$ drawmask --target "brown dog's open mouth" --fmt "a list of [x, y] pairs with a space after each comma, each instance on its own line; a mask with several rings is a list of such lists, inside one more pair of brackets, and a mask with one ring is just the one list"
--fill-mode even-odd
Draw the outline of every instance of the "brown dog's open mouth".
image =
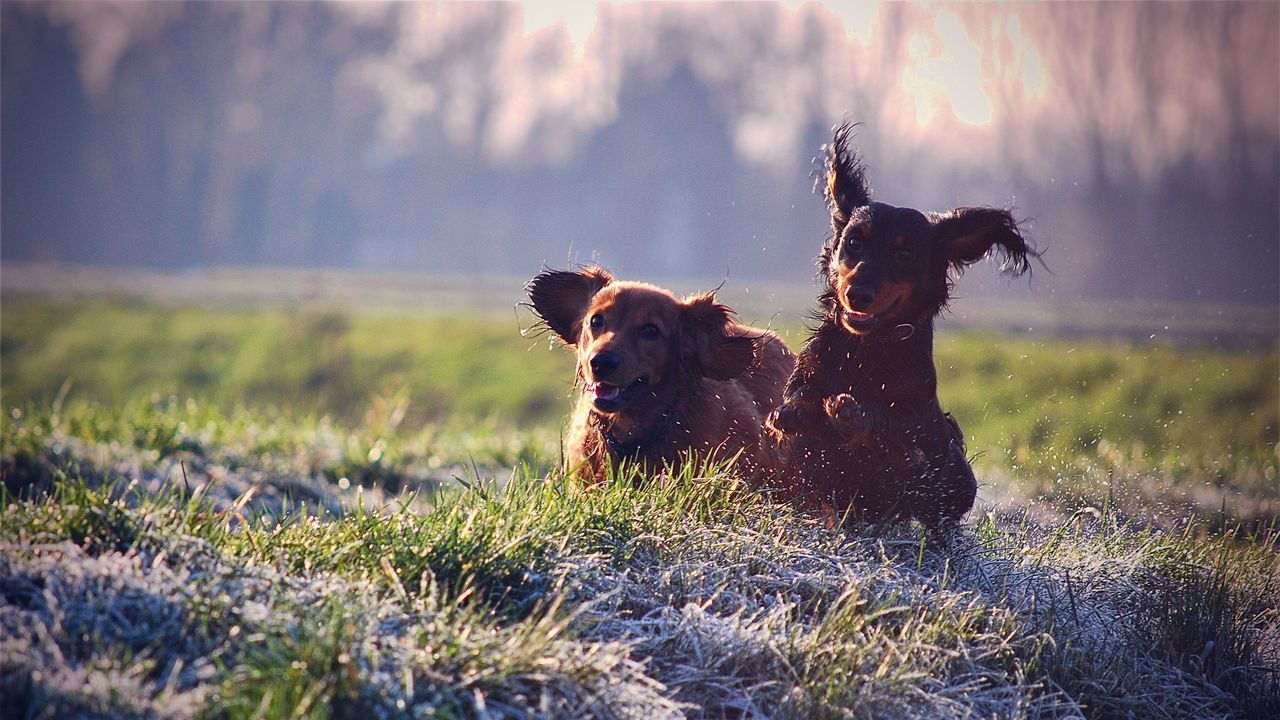
[[589, 385], [588, 390], [593, 394], [593, 403], [596, 408], [609, 413], [620, 409], [624, 406], [641, 390], [648, 384], [647, 378], [641, 377], [624, 387], [602, 382], [596, 382]]

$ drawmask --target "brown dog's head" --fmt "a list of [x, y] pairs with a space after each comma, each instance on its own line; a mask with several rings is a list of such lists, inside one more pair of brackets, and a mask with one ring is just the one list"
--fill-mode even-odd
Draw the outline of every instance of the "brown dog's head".
[[749, 337], [730, 334], [731, 310], [716, 301], [712, 292], [680, 300], [667, 291], [644, 283], [618, 282], [603, 268], [589, 267], [577, 272], [551, 271], [540, 274], [526, 286], [535, 311], [555, 334], [577, 351], [579, 373], [592, 397], [594, 409], [606, 413], [659, 408], [702, 377], [728, 381], [740, 375], [755, 358], [755, 342]]
[[849, 146], [850, 125], [838, 127], [827, 160], [826, 196], [832, 215], [833, 238], [824, 249], [821, 262], [829, 284], [827, 297], [828, 311], [850, 334], [867, 335], [891, 331], [901, 324], [912, 324], [934, 317], [947, 303], [953, 278], [994, 249], [1005, 255], [1007, 267], [1016, 276], [1029, 269], [1028, 258], [1037, 254], [1024, 240], [1010, 212], [986, 207], [965, 207], [942, 213], [930, 213], [871, 201], [865, 170], [856, 153]]

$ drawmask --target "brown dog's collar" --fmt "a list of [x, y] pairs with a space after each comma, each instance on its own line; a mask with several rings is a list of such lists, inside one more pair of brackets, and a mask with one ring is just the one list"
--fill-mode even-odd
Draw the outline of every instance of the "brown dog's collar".
[[664, 420], [656, 424], [647, 432], [638, 439], [623, 443], [614, 436], [604, 418], [599, 415], [595, 415], [597, 427], [611, 452], [621, 460], [636, 460], [645, 448], [656, 444], [665, 438], [667, 434], [678, 422], [679, 412], [671, 412], [662, 414]]

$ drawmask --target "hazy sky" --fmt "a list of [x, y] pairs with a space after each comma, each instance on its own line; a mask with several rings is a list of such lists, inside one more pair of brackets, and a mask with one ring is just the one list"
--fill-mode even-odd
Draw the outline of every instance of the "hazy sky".
[[[626, 67], [640, 63], [659, 74], [664, 63], [689, 61], [698, 77], [733, 106], [735, 147], [747, 160], [794, 164], [804, 127], [814, 118], [838, 118], [859, 105], [858, 91], [874, 93], [881, 104], [858, 119], [894, 128], [899, 143], [922, 143], [965, 161], [1014, 141], [1020, 161], [1037, 168], [1036, 146], [1077, 142], [1079, 130], [1096, 124], [1140, 177], [1150, 178], [1173, 163], [1218, 155], [1239, 127], [1274, 138], [1280, 133], [1277, 105], [1277, 7], [1275, 3], [1162, 3], [1157, 12], [1141, 3], [935, 4], [886, 8], [875, 2], [797, 3], [730, 8], [720, 4], [653, 5], [576, 2], [534, 3], [506, 8], [483, 4], [434, 4], [363, 1], [336, 5], [353, 25], [389, 27], [395, 38], [382, 52], [352, 54], [337, 74], [374, 92], [382, 105], [384, 142], [411, 146], [406, 137], [424, 116], [463, 115], [447, 122], [470, 126], [464, 94], [492, 90], [499, 104], [481, 128], [454, 129], [458, 142], [479, 142], [495, 159], [527, 155], [538, 119], [565, 120], [564, 133], [583, 133], [616, 121], [616, 99]], [[174, 2], [55, 2], [41, 5], [54, 23], [69, 26], [79, 51], [78, 66], [87, 92], [96, 99], [110, 97], [116, 66], [132, 48], [151, 43], [181, 21], [187, 9]], [[515, 16], [500, 29], [501, 43], [494, 65], [467, 77], [433, 76], [424, 68], [452, 48], [449, 41], [494, 22], [495, 14]], [[689, 58], [662, 53], [663, 34], [673, 28], [690, 37]], [[256, 9], [231, 2], [251, 33]], [[565, 149], [553, 142], [541, 149], [553, 158]]]
[[[189, 237], [190, 248], [140, 254], [165, 264], [316, 261], [317, 248], [348, 244], [343, 263], [454, 267], [445, 238], [474, 237], [483, 245], [523, 243], [483, 261], [514, 272], [532, 260], [558, 261], [570, 246], [648, 271], [703, 262], [753, 226], [761, 246], [775, 246], [823, 226], [810, 194], [811, 160], [832, 124], [846, 118], [862, 122], [859, 141], [884, 200], [936, 210], [962, 203], [1012, 206], [1035, 218], [1077, 293], [1090, 292], [1086, 275], [1108, 276], [1107, 293], [1124, 291], [1117, 262], [1145, 274], [1134, 294], [1175, 294], [1202, 283], [1230, 296], [1228, 282], [1243, 282], [1258, 299], [1276, 295], [1280, 215], [1280, 3], [750, 4], [434, 3], [4, 3], [5, 147], [5, 257], [130, 258], [130, 239], [165, 232]], [[88, 173], [78, 199], [43, 204], [56, 175]], [[479, 210], [470, 201], [483, 184], [521, 195]], [[619, 246], [645, 238], [668, 254], [664, 262]], [[611, 213], [636, 230], [608, 238]], [[739, 254], [740, 261], [772, 272], [773, 259]], [[1219, 271], [1201, 272], [1206, 238]], [[578, 235], [560, 219], [577, 215], [589, 226]], [[406, 186], [434, 188], [430, 208]], [[48, 252], [34, 250], [36, 234], [47, 236]], [[57, 69], [74, 67], [74, 85]], [[722, 139], [732, 157], [714, 154]], [[588, 211], [573, 204], [590, 193]], [[723, 199], [706, 188], [724, 184]]]

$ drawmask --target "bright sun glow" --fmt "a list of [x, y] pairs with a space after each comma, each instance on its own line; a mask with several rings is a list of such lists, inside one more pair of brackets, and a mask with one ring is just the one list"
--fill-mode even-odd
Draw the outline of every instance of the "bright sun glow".
[[587, 39], [596, 27], [598, 3], [587, 0], [563, 0], [555, 3], [527, 3], [522, 5], [526, 33], [530, 35], [535, 34], [542, 30], [559, 26], [564, 29], [574, 47], [575, 53], [581, 58]]
[[991, 122], [994, 117], [992, 104], [983, 86], [979, 51], [957, 16], [951, 11], [939, 11], [934, 18], [932, 33], [925, 30], [912, 33], [907, 43], [907, 51], [910, 62], [902, 73], [901, 88], [914, 99], [917, 123], [922, 127], [931, 125], [945, 104], [956, 119], [967, 125], [980, 126]]

